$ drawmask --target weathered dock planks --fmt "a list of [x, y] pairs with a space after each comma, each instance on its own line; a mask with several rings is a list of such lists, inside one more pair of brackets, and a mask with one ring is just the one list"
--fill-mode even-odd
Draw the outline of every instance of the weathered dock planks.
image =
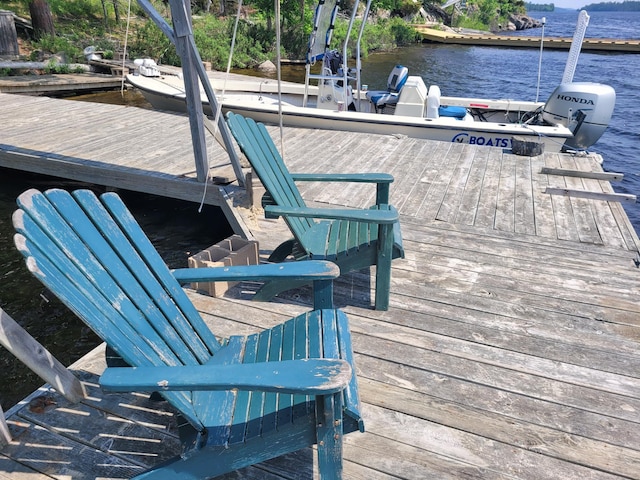
[[[568, 188], [607, 194], [614, 193], [597, 155], [546, 154], [538, 157], [518, 157], [500, 149], [401, 138], [287, 129], [284, 133], [285, 158], [292, 172], [386, 171], [396, 176], [390, 196], [400, 213], [407, 258], [393, 262], [390, 309], [386, 312], [371, 310], [371, 277], [367, 271], [345, 276], [336, 283], [336, 302], [349, 314], [367, 432], [346, 437], [344, 478], [533, 479], [640, 479], [640, 302], [640, 272], [635, 263], [639, 240], [619, 201], [546, 195], [546, 187]], [[14, 442], [0, 450], [0, 478], [124, 478], [167, 457], [178, 443], [172, 412], [140, 395], [102, 395], [95, 383], [104, 366], [100, 348], [73, 367], [91, 394], [81, 404], [72, 404], [44, 388], [7, 413]], [[77, 173], [84, 162], [101, 173], [98, 180], [134, 184], [129, 175], [144, 184], [144, 175], [169, 177], [191, 169], [188, 130], [180, 142], [183, 117], [147, 112], [154, 119], [166, 118], [171, 125], [173, 148], [155, 150], [132, 111], [103, 109], [112, 123], [121, 118], [137, 132], [130, 137], [127, 128], [94, 126], [90, 148], [75, 140], [73, 154], [63, 138], [65, 127], [48, 135], [48, 121], [42, 124], [42, 139], [29, 139], [0, 121], [0, 165], [8, 160], [7, 145], [21, 139], [20, 149], [40, 151], [25, 167], [55, 170], [60, 177], [78, 157]], [[311, 293], [305, 288], [283, 295], [276, 303], [249, 302], [252, 284], [240, 284], [221, 299], [188, 292], [192, 300], [216, 334], [249, 333], [276, 323], [308, 307]], [[258, 240], [263, 255], [289, 235], [281, 221], [263, 220], [261, 210], [242, 203], [246, 193], [232, 184], [217, 188], [245, 233]], [[311, 478], [315, 475], [311, 450], [304, 451], [244, 470], [225, 478]], [[314, 204], [365, 206], [373, 201], [373, 190], [300, 184], [304, 197]], [[56, 404], [41, 411], [35, 398], [51, 394]], [[188, 172], [174, 179], [177, 190], [183, 183], [194, 189]], [[158, 172], [144, 165], [144, 149], [148, 150]], [[59, 101], [34, 109], [46, 117]], [[69, 118], [83, 119], [82, 111], [70, 106]]]

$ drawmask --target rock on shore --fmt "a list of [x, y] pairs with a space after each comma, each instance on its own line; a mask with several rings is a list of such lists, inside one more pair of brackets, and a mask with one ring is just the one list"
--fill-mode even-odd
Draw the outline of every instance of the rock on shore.
[[[524, 30], [534, 28], [538, 28], [542, 27], [542, 23], [538, 20], [526, 15], [510, 14], [508, 23], [502, 25], [500, 24], [492, 26], [492, 32]], [[451, 26], [452, 16], [443, 10], [439, 5], [429, 4], [425, 4], [421, 9], [419, 14], [424, 23], [439, 23], [445, 26]]]
[[510, 14], [509, 19], [510, 20], [507, 26], [504, 30], [514, 31], [515, 30], [524, 30], [534, 28], [542, 28], [542, 23], [540, 20], [529, 17], [525, 15], [520, 15]]

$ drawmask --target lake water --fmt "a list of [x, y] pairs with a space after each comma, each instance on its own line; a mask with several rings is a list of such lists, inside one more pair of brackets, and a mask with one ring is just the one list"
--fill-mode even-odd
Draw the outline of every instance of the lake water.
[[[422, 75], [427, 85], [438, 84], [443, 95], [536, 100], [539, 50], [437, 45], [426, 44], [413, 46], [389, 53], [371, 55], [363, 61], [363, 83], [367, 83], [370, 89], [384, 89], [389, 70], [397, 63], [408, 67], [411, 75]], [[0, 306], [22, 324], [64, 363], [68, 364], [80, 357], [96, 344], [96, 338], [71, 314], [54, 300], [25, 269], [22, 258], [15, 251], [12, 241], [13, 231], [10, 218], [18, 194], [30, 187], [45, 189], [51, 186], [74, 188], [77, 184], [0, 169]], [[592, 150], [603, 154], [605, 170], [624, 173], [624, 180], [613, 185], [618, 192], [640, 194], [640, 158], [636, 155], [640, 131], [640, 118], [632, 110], [640, 101], [640, 54], [581, 53], [574, 80], [606, 83], [614, 87], [617, 95], [616, 107], [610, 126]], [[175, 267], [186, 265], [186, 257], [230, 234], [223, 226], [218, 210], [206, 210], [199, 215], [193, 205], [144, 195], [125, 194], [125, 200], [170, 265]], [[0, 348], [0, 403], [6, 409], [42, 383], [4, 350]], [[591, 17], [586, 36], [590, 38], [617, 38], [636, 39], [640, 37], [640, 12], [594, 12]], [[561, 80], [568, 52], [545, 50], [542, 56], [542, 70], [539, 98], [545, 100]], [[546, 17], [544, 36], [572, 37], [579, 12], [531, 13], [535, 18]], [[635, 229], [640, 232], [640, 205], [625, 205]], [[299, 81], [304, 69], [288, 67], [282, 78]], [[542, 29], [516, 33], [530, 36], [540, 36]]]

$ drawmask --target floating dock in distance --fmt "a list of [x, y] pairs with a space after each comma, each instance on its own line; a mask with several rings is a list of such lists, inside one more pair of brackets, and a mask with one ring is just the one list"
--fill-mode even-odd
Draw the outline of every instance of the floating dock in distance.
[[[540, 48], [541, 37], [526, 37], [503, 35], [479, 34], [461, 34], [443, 31], [427, 27], [426, 25], [414, 25], [413, 26], [422, 36], [423, 42], [430, 43], [452, 44], [517, 48]], [[583, 40], [582, 51], [593, 51], [623, 53], [640, 53], [640, 40], [610, 39], [591, 38]], [[544, 49], [558, 49], [567, 50], [571, 48], [572, 38], [550, 37], [544, 37]]]

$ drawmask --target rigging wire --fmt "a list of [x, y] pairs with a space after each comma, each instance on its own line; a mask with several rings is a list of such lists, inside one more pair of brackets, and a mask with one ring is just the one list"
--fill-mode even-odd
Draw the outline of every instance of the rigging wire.
[[131, 0], [128, 0], [128, 7], [127, 20], [125, 34], [125, 38], [123, 50], [122, 66], [121, 87], [120, 91], [123, 98], [124, 96], [125, 72], [126, 61], [127, 53], [128, 41], [131, 13]]
[[281, 156], [284, 160], [285, 156], [284, 151], [283, 115], [282, 108], [282, 99], [281, 76], [281, 42], [280, 19], [280, 0], [274, 0], [275, 7], [276, 29], [276, 56], [277, 64], [276, 68], [277, 74], [278, 96], [278, 110], [279, 122], [280, 142]]

